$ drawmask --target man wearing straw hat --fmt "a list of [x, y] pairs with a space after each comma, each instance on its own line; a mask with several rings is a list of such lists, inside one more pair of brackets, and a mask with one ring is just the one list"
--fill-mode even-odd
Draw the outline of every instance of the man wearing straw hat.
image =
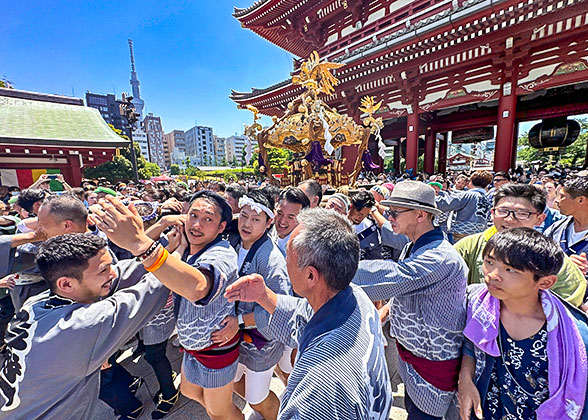
[[398, 371], [405, 385], [405, 405], [409, 414], [407, 419], [441, 419], [447, 412], [456, 391], [464, 326], [466, 314], [464, 310], [467, 268], [460, 256], [446, 239], [442, 231], [433, 225], [433, 218], [441, 213], [435, 206], [435, 190], [430, 186], [416, 181], [405, 181], [396, 185], [388, 200], [383, 200], [382, 204], [388, 207], [389, 219], [394, 232], [406, 235], [410, 240], [403, 250], [398, 262], [387, 260], [362, 261], [353, 282], [361, 286], [373, 301], [388, 299], [391, 336], [395, 338], [398, 351]]

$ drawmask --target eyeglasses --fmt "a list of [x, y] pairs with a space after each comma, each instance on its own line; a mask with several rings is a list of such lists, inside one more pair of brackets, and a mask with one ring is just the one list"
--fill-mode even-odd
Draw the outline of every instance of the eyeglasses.
[[388, 219], [393, 218], [391, 219], [395, 219], [399, 216], [397, 215], [408, 212], [413, 211], [413, 209], [409, 209], [405, 210], [397, 211], [389, 209], [384, 212], [384, 217], [386, 217]]
[[537, 212], [532, 212], [524, 210], [512, 210], [504, 208], [495, 208], [491, 210], [495, 216], [502, 218], [507, 218], [510, 214], [514, 219], [521, 220], [528, 220], [533, 214], [537, 214]]
[[492, 181], [496, 182], [509, 181], [505, 178], [496, 178]]

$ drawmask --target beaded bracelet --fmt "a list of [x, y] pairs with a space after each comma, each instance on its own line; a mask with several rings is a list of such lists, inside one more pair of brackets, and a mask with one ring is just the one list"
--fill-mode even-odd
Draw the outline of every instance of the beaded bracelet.
[[153, 272], [157, 270], [164, 264], [167, 259], [168, 255], [169, 257], [169, 252], [164, 248], [162, 248], [163, 250], [158, 257], [154, 264], [150, 266], [145, 268], [148, 272]]
[[139, 262], [143, 262], [149, 258], [156, 250], [160, 244], [159, 240], [153, 242], [151, 246], [143, 253], [139, 255], [134, 259]]

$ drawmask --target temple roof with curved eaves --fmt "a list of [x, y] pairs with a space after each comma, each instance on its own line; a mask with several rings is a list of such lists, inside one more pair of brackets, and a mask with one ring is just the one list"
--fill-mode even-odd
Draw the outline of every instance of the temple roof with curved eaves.
[[234, 11], [233, 16], [237, 18], [244, 16], [253, 11], [259, 7], [263, 6], [266, 3], [275, 0], [258, 0], [255, 2], [250, 6], [246, 8], [240, 8], [234, 7]]

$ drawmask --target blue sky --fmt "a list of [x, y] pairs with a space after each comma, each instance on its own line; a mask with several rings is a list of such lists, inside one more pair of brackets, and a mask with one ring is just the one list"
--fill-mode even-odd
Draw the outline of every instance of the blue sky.
[[130, 92], [130, 63], [127, 39], [133, 38], [136, 65], [141, 87], [141, 95], [146, 104], [146, 111], [161, 116], [165, 133], [175, 129], [187, 129], [197, 124], [213, 127], [215, 134], [226, 136], [242, 132], [243, 124], [252, 122], [251, 112], [239, 110], [228, 97], [231, 90], [247, 91], [252, 87], [265, 87], [288, 78], [292, 67], [292, 56], [241, 26], [232, 15], [233, 7], [249, 7], [255, 0], [129, 1], [82, 2], [73, 0], [23, 1], [8, 0], [3, 5], [0, 33], [0, 76], [13, 82], [15, 88], [71, 96], [84, 97], [86, 90], [97, 93]]

